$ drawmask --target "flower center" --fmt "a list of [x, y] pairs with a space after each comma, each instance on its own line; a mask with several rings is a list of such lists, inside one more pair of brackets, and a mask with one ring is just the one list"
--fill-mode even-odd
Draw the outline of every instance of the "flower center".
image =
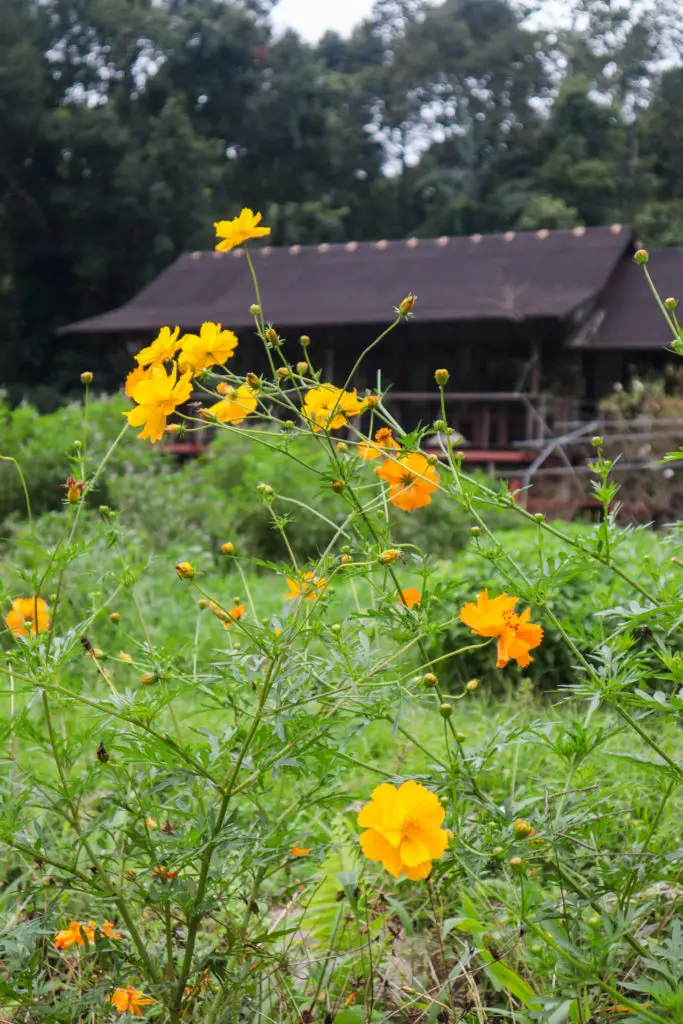
[[403, 487], [407, 489], [413, 485], [415, 481], [415, 478], [412, 474], [405, 472], [402, 476], [400, 481]]
[[507, 626], [512, 629], [517, 629], [519, 625], [519, 616], [515, 613], [511, 611], [507, 611], [503, 613], [503, 619]]
[[420, 831], [420, 823], [418, 819], [412, 818], [406, 818], [403, 823], [402, 830], [403, 838], [408, 839], [415, 839]]

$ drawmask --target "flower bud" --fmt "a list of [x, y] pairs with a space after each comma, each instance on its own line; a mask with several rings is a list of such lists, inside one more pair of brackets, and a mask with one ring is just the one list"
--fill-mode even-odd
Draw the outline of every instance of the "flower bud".
[[180, 562], [175, 565], [176, 573], [181, 580], [186, 580], [193, 579], [195, 575], [195, 571], [192, 565], [188, 562]]
[[379, 396], [375, 395], [369, 395], [364, 398], [364, 402], [367, 409], [373, 409], [377, 408], [380, 402]]
[[166, 426], [166, 430], [165, 432], [169, 435], [176, 435], [180, 433], [182, 428], [180, 424], [176, 423], [171, 423]]
[[544, 521], [545, 520], [545, 516], [544, 514], [539, 512], [533, 515], [533, 518], [535, 522], [540, 523]]
[[112, 612], [109, 616], [110, 621], [115, 624], [119, 622], [120, 620], [120, 613], [116, 612]]
[[84, 371], [80, 376], [80, 381], [85, 385], [89, 385], [93, 380], [93, 373], [89, 371]]
[[460, 731], [455, 733], [455, 738], [458, 743], [463, 743], [468, 739], [468, 734], [464, 732]]
[[379, 554], [378, 559], [381, 564], [389, 564], [395, 562], [402, 557], [402, 553], [396, 549], [386, 549]]
[[291, 431], [295, 429], [296, 425], [293, 420], [287, 420], [283, 422], [283, 429], [287, 431]]
[[508, 862], [509, 866], [514, 873], [519, 874], [523, 873], [525, 868], [523, 859], [519, 856], [511, 857]]
[[492, 855], [497, 857], [503, 854], [504, 850], [505, 849], [501, 846], [496, 846], [491, 850]]
[[210, 606], [210, 602], [206, 599], [203, 598], [198, 601], [198, 607], [203, 610], [204, 609]]
[[331, 485], [331, 489], [336, 493], [340, 493], [344, 490], [345, 486], [344, 481], [340, 479], [336, 479]]
[[305, 361], [299, 361], [296, 365], [296, 370], [299, 375], [304, 375], [308, 372], [309, 368], [309, 364]]
[[152, 685], [157, 682], [158, 678], [157, 674], [153, 672], [146, 672], [141, 675], [140, 680], [140, 684], [144, 686], [148, 686]]
[[448, 382], [450, 378], [450, 372], [446, 369], [437, 369], [434, 374], [434, 378], [436, 382], [439, 387], [444, 387]]
[[602, 447], [603, 443], [603, 438], [597, 435], [591, 438], [591, 442], [592, 446], [598, 449]]
[[277, 376], [281, 379], [283, 379], [291, 376], [291, 368], [287, 366], [282, 366], [277, 369]]
[[646, 249], [639, 249], [635, 254], [633, 258], [635, 262], [639, 265], [644, 265], [648, 263], [649, 259], [649, 255]]
[[261, 307], [255, 303], [249, 306], [249, 311], [252, 316], [256, 317], [260, 316], [261, 312]]
[[299, 339], [300, 344], [304, 349], [310, 345], [310, 337], [306, 335], [301, 335]]
[[275, 345], [279, 340], [277, 331], [271, 326], [266, 329], [265, 334], [265, 338], [270, 344]]
[[343, 565], [351, 563], [353, 560], [352, 556], [348, 554], [343, 554], [340, 559], [340, 563]]
[[433, 422], [433, 427], [436, 431], [443, 432], [447, 431], [447, 423], [443, 420], [438, 420]]
[[216, 421], [216, 416], [213, 410], [206, 408], [202, 408], [199, 413], [200, 417], [205, 420], [209, 422]]
[[343, 454], [348, 453], [349, 449], [347, 443], [342, 441], [338, 441], [336, 445], [336, 450]]
[[451, 704], [447, 703], [441, 703], [439, 710], [440, 715], [445, 719], [449, 719], [452, 715], [453, 709]]
[[478, 537], [481, 533], [481, 528], [478, 526], [474, 526], [470, 528], [470, 534], [474, 537]]
[[221, 381], [217, 386], [216, 390], [218, 394], [224, 397], [231, 395], [233, 391], [233, 387], [225, 381]]
[[673, 297], [669, 297], [664, 300], [664, 305], [670, 310], [675, 310], [678, 305], [678, 300]]
[[260, 380], [256, 373], [250, 371], [246, 375], [245, 379], [248, 386], [252, 388], [257, 389], [260, 384]]
[[465, 690], [468, 692], [474, 692], [478, 689], [479, 685], [479, 679], [474, 678], [469, 680], [465, 686]]
[[438, 465], [439, 461], [438, 456], [434, 455], [435, 454], [431, 454], [427, 456], [427, 461], [429, 465], [434, 466]]
[[226, 555], [230, 555], [234, 554], [235, 549], [234, 544], [230, 542], [226, 542], [221, 545], [221, 552]]
[[331, 631], [336, 635], [337, 635], [341, 632], [342, 628], [340, 624], [336, 623], [331, 626]]
[[534, 833], [534, 830], [528, 822], [524, 820], [516, 820], [513, 825], [514, 836], [519, 839], [523, 839], [527, 838]]
[[398, 310], [400, 316], [404, 317], [408, 317], [411, 313], [414, 307], [417, 297], [417, 296], [411, 293], [403, 299], [400, 304]]
[[259, 483], [256, 489], [261, 495], [265, 497], [269, 497], [273, 495], [273, 489], [270, 485], [263, 483]]
[[429, 687], [435, 686], [437, 683], [437, 678], [434, 673], [428, 672], [422, 678], [422, 682], [424, 686]]

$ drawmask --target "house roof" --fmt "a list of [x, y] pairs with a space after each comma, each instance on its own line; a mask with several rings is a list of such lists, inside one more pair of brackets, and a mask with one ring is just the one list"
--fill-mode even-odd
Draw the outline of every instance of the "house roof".
[[[617, 225], [608, 227], [390, 241], [253, 249], [253, 256], [267, 319], [282, 328], [376, 324], [389, 321], [402, 298], [412, 291], [419, 297], [416, 312], [421, 321], [548, 318], [566, 317], [593, 301], [632, 242], [630, 229]], [[228, 253], [200, 252], [184, 254], [128, 303], [108, 313], [68, 325], [59, 332], [121, 332], [156, 330], [163, 325], [178, 325], [185, 329], [197, 328], [203, 321], [217, 321], [236, 329], [254, 324], [248, 309], [255, 296], [249, 270], [242, 248]]]
[[[604, 310], [604, 318], [592, 341], [590, 348], [620, 350], [628, 349], [635, 350], [661, 349], [671, 343], [673, 335], [640, 267], [631, 263], [614, 276], [605, 292], [601, 305]], [[670, 296], [683, 298], [683, 246], [650, 251], [648, 268], [660, 296], [664, 299]]]

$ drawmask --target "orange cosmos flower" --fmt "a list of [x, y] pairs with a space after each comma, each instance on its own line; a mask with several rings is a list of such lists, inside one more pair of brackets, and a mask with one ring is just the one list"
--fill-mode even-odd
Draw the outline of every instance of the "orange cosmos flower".
[[263, 215], [259, 212], [254, 213], [250, 208], [243, 208], [239, 216], [231, 220], [225, 220], [213, 223], [219, 240], [215, 248], [219, 251], [229, 251], [250, 239], [269, 235], [271, 230], [269, 227], [259, 226]]
[[181, 347], [178, 361], [182, 372], [191, 370], [196, 374], [214, 365], [222, 365], [233, 355], [238, 343], [237, 337], [232, 331], [223, 329], [221, 324], [212, 322], [205, 322], [201, 326], [199, 335], [193, 334], [185, 334], [181, 340]]
[[12, 601], [12, 609], [6, 617], [5, 623], [15, 636], [34, 634], [48, 630], [50, 626], [50, 618], [48, 606], [44, 599], [33, 597], [31, 598], [18, 598]]
[[177, 874], [177, 870], [168, 869], [166, 865], [154, 866], [153, 875], [158, 880], [171, 883], [174, 880]]
[[287, 581], [289, 588], [289, 592], [284, 596], [288, 601], [299, 597], [303, 597], [307, 600], [315, 600], [324, 588], [327, 582], [324, 578], [317, 578], [312, 571], [305, 573], [300, 582], [289, 577]]
[[359, 444], [358, 449], [358, 454], [362, 460], [373, 460], [382, 456], [393, 450], [400, 450], [400, 445], [394, 440], [392, 429], [384, 427], [378, 430], [375, 435], [375, 443], [368, 442]]
[[111, 939], [118, 940], [122, 938], [121, 934], [115, 931], [113, 923], [107, 920], [106, 919], [100, 930], [107, 937]]
[[179, 348], [178, 338], [180, 331], [179, 327], [175, 327], [173, 331], [165, 325], [160, 331], [156, 339], [148, 346], [136, 354], [135, 359], [140, 369], [159, 367], [174, 358]]
[[240, 386], [216, 404], [207, 408], [206, 412], [213, 415], [219, 422], [235, 425], [241, 424], [247, 416], [255, 411], [258, 403], [256, 390], [245, 384]]
[[167, 417], [173, 413], [177, 406], [187, 401], [192, 393], [191, 372], [184, 374], [178, 379], [175, 364], [168, 375], [163, 366], [154, 367], [151, 371], [150, 376], [137, 382], [131, 389], [131, 396], [138, 406], [126, 414], [130, 425], [145, 427], [138, 436], [143, 439], [148, 438], [152, 444], [162, 438], [166, 425]]
[[348, 418], [358, 415], [365, 409], [365, 402], [359, 399], [356, 390], [348, 392], [338, 388], [331, 384], [323, 384], [318, 387], [310, 389], [305, 396], [303, 414], [312, 426], [314, 431], [337, 429], [346, 425]]
[[422, 598], [421, 593], [417, 588], [406, 588], [402, 590], [398, 600], [403, 606], [409, 609], [420, 608]]
[[54, 944], [56, 949], [63, 950], [69, 949], [73, 945], [85, 946], [85, 936], [90, 945], [94, 942], [95, 924], [92, 920], [86, 925], [74, 920], [69, 923], [67, 928], [56, 933], [54, 937]]
[[437, 471], [422, 453], [410, 453], [399, 459], [389, 458], [374, 472], [389, 484], [389, 499], [393, 505], [405, 511], [409, 511], [431, 504], [431, 494], [438, 488], [439, 478]]
[[460, 620], [470, 628], [475, 635], [498, 638], [497, 659], [497, 667], [504, 668], [512, 657], [520, 667], [527, 667], [532, 660], [529, 651], [539, 646], [543, 638], [543, 628], [530, 622], [531, 609], [527, 608], [521, 615], [515, 614], [514, 609], [519, 599], [504, 593], [493, 599], [489, 598], [486, 589], [479, 594], [475, 603], [467, 602], [460, 611]]
[[292, 857], [301, 857], [306, 856], [311, 853], [312, 848], [302, 848], [297, 846], [293, 846], [290, 852]]
[[143, 996], [142, 990], [137, 990], [133, 986], [129, 985], [124, 988], [116, 988], [112, 996], [108, 1000], [119, 1013], [123, 1013], [128, 1012], [132, 1015], [142, 1017], [142, 1013], [140, 1007], [152, 1004], [154, 999]]
[[364, 854], [370, 861], [380, 861], [389, 873], [398, 879], [402, 874], [413, 881], [426, 878], [431, 871], [433, 859], [440, 858], [446, 850], [450, 833], [441, 827], [446, 813], [437, 796], [420, 784], [411, 780], [398, 787], [388, 783], [382, 783], [373, 792], [370, 802], [363, 807], [358, 817], [358, 825], [366, 830], [360, 835], [360, 844]]

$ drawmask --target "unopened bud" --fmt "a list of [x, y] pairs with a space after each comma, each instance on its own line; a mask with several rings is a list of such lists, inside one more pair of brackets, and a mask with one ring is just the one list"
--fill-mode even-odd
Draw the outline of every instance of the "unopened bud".
[[336, 445], [336, 450], [343, 454], [348, 452], [349, 450], [347, 443], [342, 441], [338, 441]]
[[479, 679], [473, 678], [466, 683], [465, 688], [466, 692], [474, 692], [478, 689], [479, 685]]
[[544, 521], [545, 520], [545, 516], [544, 514], [539, 512], [539, 513], [534, 513], [533, 518], [535, 522], [540, 523]]
[[345, 554], [341, 556], [340, 561], [341, 564], [348, 564], [352, 562], [353, 560], [352, 556], [348, 554]]
[[422, 682], [424, 686], [429, 687], [434, 687], [437, 683], [437, 678], [434, 673], [428, 672], [422, 678]]
[[270, 485], [263, 483], [259, 483], [256, 489], [261, 495], [265, 497], [269, 497], [273, 495], [273, 489]]
[[398, 310], [400, 316], [404, 317], [408, 317], [413, 310], [417, 297], [417, 296], [411, 293], [403, 299], [400, 304]]
[[214, 412], [210, 409], [206, 408], [202, 408], [199, 413], [200, 417], [210, 422], [212, 421], [216, 421], [216, 416]]
[[256, 373], [250, 371], [246, 375], [245, 381], [250, 387], [255, 389], [259, 387], [260, 383], [260, 380]]
[[452, 705], [448, 703], [441, 703], [439, 710], [440, 714], [444, 719], [448, 719], [452, 716], [453, 710]]
[[146, 672], [141, 675], [140, 680], [140, 684], [144, 686], [148, 686], [152, 685], [157, 682], [158, 677], [156, 673], [152, 672]]
[[386, 549], [379, 554], [378, 559], [381, 564], [389, 564], [395, 562], [402, 557], [402, 553], [396, 549]]
[[295, 429], [296, 425], [293, 420], [287, 420], [283, 422], [283, 429], [287, 431], [291, 431]]
[[180, 425], [176, 423], [172, 423], [166, 426], [166, 433], [171, 436], [179, 434], [181, 429]]
[[677, 309], [678, 304], [678, 300], [673, 297], [669, 297], [664, 300], [664, 304], [668, 309], [673, 310]]
[[450, 378], [450, 372], [446, 369], [437, 369], [434, 374], [434, 378], [436, 382], [439, 387], [444, 387], [448, 382]]
[[252, 316], [257, 317], [261, 314], [261, 307], [255, 303], [249, 306], [249, 311]]
[[291, 376], [291, 371], [290, 367], [282, 366], [277, 369], [277, 374], [280, 379], [283, 379]]
[[299, 339], [300, 345], [305, 348], [310, 345], [310, 337], [306, 335], [301, 335]]
[[503, 854], [504, 850], [505, 849], [501, 846], [496, 846], [491, 850], [492, 855], [497, 857]]
[[188, 562], [180, 562], [175, 565], [176, 573], [181, 580], [188, 580], [194, 578], [195, 574], [195, 571], [192, 565]]
[[340, 493], [345, 489], [345, 485], [344, 480], [338, 479], [332, 482], [331, 489], [336, 493]]
[[203, 598], [198, 601], [198, 607], [203, 610], [204, 609], [210, 606], [210, 602], [206, 599]]
[[304, 375], [308, 372], [309, 368], [309, 364], [305, 361], [299, 361], [296, 365], [297, 374]]
[[225, 397], [232, 394], [233, 390], [232, 386], [226, 382], [224, 380], [218, 384], [216, 389], [218, 394]]
[[336, 623], [331, 626], [331, 630], [333, 634], [337, 635], [341, 632], [342, 628], [340, 624]]
[[85, 385], [89, 385], [93, 380], [93, 373], [89, 371], [84, 371], [80, 376], [80, 381]]
[[365, 397], [364, 402], [367, 409], [372, 409], [377, 408], [380, 402], [379, 396], [375, 395], [369, 395]]
[[470, 528], [470, 534], [474, 537], [478, 537], [481, 533], [481, 528], [478, 526], [474, 526]]
[[434, 466], [438, 464], [439, 462], [438, 456], [434, 455], [435, 454], [431, 454], [426, 457], [429, 465]]
[[119, 622], [120, 620], [120, 613], [116, 612], [112, 612], [109, 616], [110, 621], [115, 624]]
[[528, 822], [524, 820], [518, 820], [514, 822], [513, 827], [514, 834], [516, 838], [521, 839], [527, 838], [534, 833], [534, 830]]
[[633, 259], [639, 265], [644, 265], [648, 263], [649, 259], [649, 255], [646, 249], [640, 249], [635, 252]]
[[269, 343], [275, 345], [278, 341], [278, 334], [276, 330], [272, 327], [267, 328], [265, 332], [265, 338]]
[[433, 423], [433, 427], [436, 431], [443, 432], [447, 431], [447, 423], [443, 420], [438, 420]]
[[513, 872], [517, 874], [521, 874], [524, 870], [524, 862], [522, 858], [518, 856], [510, 858], [508, 862], [509, 866]]
[[234, 554], [235, 549], [234, 544], [230, 542], [226, 542], [221, 545], [221, 552], [226, 555], [230, 555]]
[[597, 435], [591, 438], [591, 443], [593, 447], [598, 448], [602, 447], [603, 443], [603, 438]]

